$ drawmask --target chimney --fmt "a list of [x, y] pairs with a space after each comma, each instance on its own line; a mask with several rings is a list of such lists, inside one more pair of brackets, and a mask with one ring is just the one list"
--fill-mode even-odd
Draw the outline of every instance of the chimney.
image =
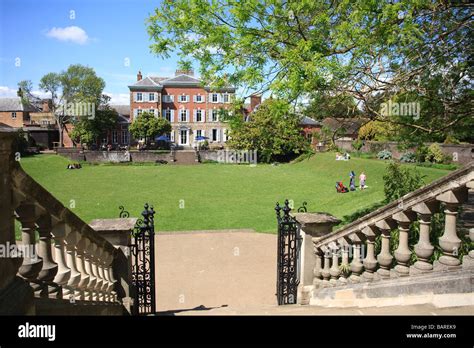
[[188, 70], [184, 70], [178, 69], [175, 71], [175, 76], [177, 76], [183, 74], [191, 76], [194, 76], [194, 71], [192, 69]]
[[142, 79], [142, 74], [140, 70], [137, 75], [137, 81], [143, 80]]
[[250, 97], [250, 109], [252, 113], [258, 105], [261, 104], [262, 98], [261, 94], [252, 94]]
[[50, 104], [51, 100], [49, 99], [43, 99], [42, 102], [42, 112], [50, 112]]

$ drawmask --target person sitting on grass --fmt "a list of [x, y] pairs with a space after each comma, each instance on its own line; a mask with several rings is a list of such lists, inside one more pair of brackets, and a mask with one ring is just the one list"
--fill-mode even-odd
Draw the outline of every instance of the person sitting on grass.
[[336, 182], [336, 189], [337, 193], [345, 193], [349, 191], [348, 188], [343, 185], [342, 181], [338, 182]]

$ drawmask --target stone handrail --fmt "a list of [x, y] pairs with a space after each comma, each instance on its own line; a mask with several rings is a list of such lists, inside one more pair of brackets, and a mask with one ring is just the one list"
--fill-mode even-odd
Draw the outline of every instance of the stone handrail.
[[[114, 286], [115, 282], [112, 264], [117, 255], [117, 249], [66, 207], [49, 192], [23, 171], [19, 163], [21, 159], [18, 153], [13, 153], [12, 145], [17, 133], [10, 129], [0, 128], [0, 191], [1, 195], [0, 212], [0, 243], [12, 246], [22, 253], [19, 257], [10, 255], [1, 259], [2, 273], [0, 279], [0, 293], [16, 282], [18, 289], [22, 286], [31, 287], [35, 298], [53, 300], [68, 299], [70, 304], [86, 303], [118, 305], [118, 301]], [[1, 306], [8, 302], [14, 303], [12, 295], [5, 300], [0, 297], [0, 308], [3, 313], [22, 313], [11, 306], [10, 310], [4, 310]], [[21, 223], [21, 243], [15, 240], [15, 229], [14, 218]], [[39, 242], [36, 241], [36, 234], [39, 234]]]
[[[474, 264], [474, 251], [470, 250], [461, 260], [459, 256], [459, 251], [463, 243], [457, 228], [458, 208], [467, 202], [472, 205], [474, 194], [474, 161], [461, 168], [423, 187], [406, 195], [392, 203], [386, 205], [333, 232], [329, 231], [321, 235], [316, 235], [301, 223], [304, 236], [311, 235], [311, 241], [307, 243], [306, 253], [302, 263], [305, 277], [302, 282], [303, 302], [321, 305], [335, 296], [335, 291], [346, 291], [357, 283], [365, 283], [355, 289], [361, 294], [368, 289], [367, 285], [374, 281], [378, 284], [370, 296], [381, 296], [383, 285], [388, 289], [393, 285], [395, 289], [403, 283], [389, 283], [392, 279], [403, 277], [409, 281], [402, 284], [413, 284], [414, 276], [422, 275], [431, 279], [441, 279], [434, 272], [443, 271], [443, 277], [450, 273], [466, 274], [468, 284], [471, 272], [462, 273], [464, 269], [471, 269]], [[437, 261], [431, 262], [435, 247], [431, 243], [432, 238], [431, 221], [434, 214], [440, 212], [441, 207], [445, 216], [444, 231], [438, 242], [442, 254]], [[415, 222], [419, 222], [419, 235], [417, 243], [413, 248], [409, 245], [410, 227]], [[390, 245], [392, 235], [390, 231], [398, 229], [398, 246], [392, 253]], [[375, 243], [379, 235], [381, 240], [381, 251], [376, 256]], [[473, 242], [474, 228], [469, 230], [469, 239]], [[416, 262], [412, 262], [413, 252], [416, 256]], [[409, 291], [416, 291], [416, 287], [412, 286]], [[308, 302], [308, 293], [312, 300]]]

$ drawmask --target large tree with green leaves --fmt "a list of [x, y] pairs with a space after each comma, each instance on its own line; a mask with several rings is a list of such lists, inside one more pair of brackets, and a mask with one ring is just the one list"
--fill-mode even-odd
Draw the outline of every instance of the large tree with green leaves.
[[171, 132], [171, 125], [169, 121], [165, 119], [160, 117], [156, 117], [153, 113], [147, 112], [143, 112], [138, 116], [134, 119], [129, 129], [132, 135], [136, 138], [143, 138], [145, 141], [147, 143], [155, 137]]
[[[182, 56], [192, 57], [199, 62], [201, 76], [213, 86], [219, 87], [229, 83], [261, 91], [270, 90], [278, 96], [290, 100], [330, 91], [332, 95], [350, 96], [367, 117], [401, 126], [406, 130], [406, 136], [422, 139], [442, 137], [472, 124], [472, 58], [467, 48], [472, 44], [472, 7], [468, 2], [423, 0], [381, 1], [366, 0], [354, 1], [301, 0], [297, 1], [263, 0], [179, 0], [169, 1], [165, 0], [148, 19], [148, 31], [153, 43], [150, 49], [160, 56], [167, 57], [173, 51], [178, 51]], [[413, 102], [419, 102], [423, 104], [420, 117], [398, 115], [387, 117], [380, 112], [379, 105], [373, 108], [370, 99], [378, 95]]]
[[299, 125], [300, 119], [296, 114], [292, 112], [290, 105], [284, 100], [273, 99], [271, 97], [260, 104], [257, 110], [251, 114], [251, 118], [248, 122], [244, 122], [241, 117], [232, 117], [230, 124], [231, 128], [230, 133], [230, 138], [227, 143], [231, 148], [243, 150], [257, 151], [258, 159], [264, 162], [289, 159], [297, 155], [302, 153], [308, 149], [308, 144], [301, 133], [301, 129]]
[[[71, 103], [90, 103], [94, 109], [94, 113], [105, 98], [102, 93], [105, 86], [104, 80], [96, 75], [95, 69], [78, 64], [69, 66], [66, 70], [59, 73], [51, 72], [43, 76], [40, 81], [39, 87], [44, 91], [51, 94], [52, 103], [51, 104], [52, 112], [54, 113], [59, 131], [59, 141], [61, 148], [63, 145], [63, 133], [65, 125], [73, 119], [77, 122], [78, 115], [71, 115], [67, 110], [67, 106]], [[87, 117], [92, 118], [89, 114]]]

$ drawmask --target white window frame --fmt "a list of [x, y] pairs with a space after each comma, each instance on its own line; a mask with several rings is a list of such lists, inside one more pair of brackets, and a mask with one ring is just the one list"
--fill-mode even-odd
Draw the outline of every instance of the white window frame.
[[[218, 122], [219, 116], [219, 110], [217, 109], [212, 109], [211, 112], [211, 117], [210, 121], [213, 122]], [[214, 112], [215, 114], [215, 119], [214, 116]]]
[[223, 96], [222, 97], [223, 103], [230, 103], [230, 94], [226, 93], [221, 95]]
[[155, 93], [148, 93], [148, 100], [151, 102], [155, 102]]
[[200, 129], [197, 129], [196, 132], [196, 137], [195, 135], [196, 138], [200, 136], [204, 136], [202, 132], [204, 131]]
[[[179, 112], [179, 122], [187, 122], [187, 110], [185, 109], [180, 109]], [[184, 113], [184, 121], [183, 118], [183, 111]]]
[[172, 95], [163, 95], [163, 103], [173, 103], [174, 101], [174, 96]]
[[[189, 96], [187, 95], [179, 95], [178, 102], [181, 103], [185, 103], [189, 101]], [[184, 101], [183, 99], [184, 96]]]
[[171, 111], [168, 107], [168, 109], [164, 109], [163, 112], [163, 117], [170, 122], [171, 122], [172, 114], [172, 109]]
[[196, 112], [196, 122], [204, 122], [203, 115], [203, 110], [199, 109], [198, 109], [194, 112]]
[[117, 144], [118, 142], [118, 137], [117, 130], [113, 129], [115, 130], [112, 130], [112, 142], [113, 144]]
[[129, 140], [128, 131], [126, 130], [122, 130], [122, 144], [128, 144], [129, 142], [128, 138]]
[[[179, 145], [188, 145], [189, 143], [189, 130], [185, 129], [180, 129], [179, 132]], [[182, 132], [185, 132], [186, 142], [181, 141], [183, 140], [182, 136]]]
[[142, 115], [143, 110], [141, 109], [137, 109], [137, 115], [138, 117], [141, 113]]
[[16, 119], [17, 117], [17, 113], [15, 112], [11, 112], [11, 117], [12, 119]]
[[[211, 102], [214, 103], [219, 103], [219, 94], [217, 93], [212, 93], [211, 96]], [[216, 101], [214, 101], [214, 96], [216, 97]]]
[[[204, 103], [204, 96], [200, 94], [199, 94], [195, 96], [195, 102], [198, 103]], [[200, 100], [197, 99], [199, 98]]]
[[136, 95], [136, 101], [139, 102], [143, 102], [143, 93], [141, 92], [137, 92]]
[[[214, 142], [218, 142], [218, 129], [214, 128], [211, 131], [211, 141]], [[214, 139], [214, 132], [215, 130], [216, 139]]]

